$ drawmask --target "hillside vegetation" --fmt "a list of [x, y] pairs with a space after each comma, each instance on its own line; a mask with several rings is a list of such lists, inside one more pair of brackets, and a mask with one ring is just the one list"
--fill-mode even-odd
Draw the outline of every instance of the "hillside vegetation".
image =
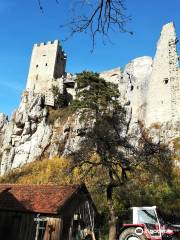
[[[173, 155], [169, 148], [161, 143], [155, 144], [148, 136], [147, 131], [139, 126], [142, 135], [138, 140], [138, 146], [132, 143], [130, 136], [127, 136], [128, 128], [128, 122], [126, 116], [126, 109], [122, 107], [119, 98], [119, 93], [116, 85], [108, 83], [97, 74], [90, 72], [84, 72], [77, 75], [76, 99], [72, 101], [70, 106], [65, 106], [61, 109], [54, 110], [50, 109], [49, 112], [48, 121], [51, 123], [60, 118], [63, 124], [68, 116], [80, 109], [82, 113], [81, 120], [87, 122], [92, 120], [92, 128], [84, 129], [81, 143], [78, 150], [69, 154], [66, 158], [56, 157], [52, 159], [48, 158], [24, 165], [23, 167], [12, 171], [0, 178], [0, 183], [37, 184], [69, 184], [85, 182], [96, 204], [98, 209], [105, 217], [104, 232], [109, 234], [109, 240], [115, 239], [116, 233], [117, 218], [121, 219], [121, 210], [132, 206], [155, 205], [160, 206], [161, 210], [167, 215], [174, 213], [177, 217], [180, 211], [180, 169], [174, 163], [177, 156]], [[174, 143], [176, 150], [179, 149], [179, 138]], [[92, 112], [92, 119], [87, 119], [87, 112]]]
[[52, 184], [50, 183], [57, 184], [68, 184], [73, 182], [73, 179], [71, 179], [70, 168], [70, 163], [71, 162], [66, 159], [60, 158], [54, 158], [50, 160], [49, 159], [45, 159], [41, 161], [36, 161], [25, 165], [21, 168], [20, 168], [13, 170], [8, 174], [0, 178], [0, 182], [3, 183], [7, 183], [28, 184]]
[[[90, 172], [84, 176], [88, 167], [83, 165], [83, 168], [73, 168], [73, 162], [69, 159], [59, 158], [57, 157], [52, 159], [46, 159], [27, 164], [20, 168], [12, 171], [8, 174], [6, 176], [0, 177], [0, 183], [33, 184], [78, 184], [83, 180], [86, 184], [93, 197], [100, 212], [107, 212], [106, 206], [105, 193], [101, 187], [100, 183], [107, 177], [107, 173], [104, 169], [98, 168], [95, 170]], [[119, 190], [115, 192], [116, 203], [115, 203], [117, 212], [126, 207], [130, 200], [135, 205], [159, 205], [163, 212], [170, 213], [175, 212], [177, 215], [180, 210], [180, 170], [175, 168], [173, 171], [173, 177], [169, 185], [165, 180], [164, 182], [160, 179], [153, 183], [152, 174], [139, 168], [137, 176], [132, 173], [132, 179]], [[94, 155], [94, 161], [98, 161], [96, 157]]]

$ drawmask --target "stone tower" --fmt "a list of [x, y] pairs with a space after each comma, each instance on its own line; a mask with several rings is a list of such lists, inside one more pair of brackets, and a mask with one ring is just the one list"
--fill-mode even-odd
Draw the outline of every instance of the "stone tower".
[[31, 60], [28, 77], [26, 89], [29, 91], [33, 91], [37, 93], [40, 93], [48, 91], [52, 86], [52, 83], [58, 81], [56, 80], [62, 77], [62, 76], [65, 72], [66, 60], [66, 56], [60, 45], [58, 40], [56, 40], [52, 42], [50, 41], [46, 43], [35, 44], [33, 48]]
[[179, 60], [176, 47], [177, 42], [178, 42], [175, 31], [174, 25], [172, 22], [163, 26], [160, 38], [157, 45], [157, 48], [153, 64], [152, 74], [149, 80], [147, 95], [146, 106], [146, 114], [145, 119], [146, 127], [150, 126], [154, 123], [158, 123], [160, 124], [164, 122], [177, 121], [180, 119], [180, 91], [179, 87], [180, 83], [180, 71], [178, 62]]

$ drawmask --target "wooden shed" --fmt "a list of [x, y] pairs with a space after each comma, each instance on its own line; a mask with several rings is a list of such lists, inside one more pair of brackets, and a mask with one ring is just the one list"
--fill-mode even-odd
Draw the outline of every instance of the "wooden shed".
[[83, 235], [83, 230], [89, 228], [94, 229], [96, 224], [97, 212], [89, 193], [84, 185], [26, 185], [4, 184], [0, 184], [0, 239], [5, 240], [74, 240], [79, 238], [76, 236]]

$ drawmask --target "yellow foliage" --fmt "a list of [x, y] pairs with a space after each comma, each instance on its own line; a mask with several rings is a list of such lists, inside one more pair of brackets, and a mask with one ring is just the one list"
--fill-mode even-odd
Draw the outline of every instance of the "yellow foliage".
[[151, 128], [160, 129], [161, 127], [160, 123], [159, 122], [151, 124], [150, 128], [151, 126]]
[[[107, 175], [107, 171], [100, 166], [91, 169], [89, 164], [85, 164], [81, 167], [76, 167], [72, 169], [73, 164], [71, 160], [69, 159], [54, 157], [56, 158], [50, 159], [45, 159], [40, 161], [36, 161], [25, 165], [21, 168], [13, 170], [8, 174], [6, 176], [0, 177], [0, 183], [5, 183], [28, 184], [77, 184], [83, 182], [85, 183], [99, 209], [104, 209], [106, 204], [105, 203], [105, 193], [102, 187], [102, 184], [105, 184], [105, 179], [108, 179]], [[98, 163], [99, 159], [99, 156], [93, 154], [90, 161]]]
[[173, 142], [174, 146], [176, 150], [180, 150], [180, 137], [179, 137], [173, 140]]
[[[107, 212], [106, 188], [109, 178], [107, 168], [100, 164], [101, 160], [97, 154], [93, 153], [86, 162], [80, 167], [75, 167], [74, 169], [73, 161], [69, 159], [61, 158], [56, 157], [52, 159], [45, 159], [41, 161], [38, 161], [24, 165], [21, 169], [14, 170], [5, 176], [0, 178], [0, 183], [34, 184], [77, 184], [83, 182], [85, 183], [94, 201], [98, 208], [99, 212]], [[158, 205], [165, 209], [171, 201], [171, 207], [169, 211], [176, 209], [180, 210], [180, 204], [178, 198], [180, 191], [180, 168], [173, 168], [173, 177], [171, 182], [171, 186], [161, 180], [157, 175], [153, 176], [151, 172], [146, 171], [140, 164], [135, 171], [128, 174], [129, 181], [117, 191], [115, 191], [114, 200], [116, 211], [123, 208], [123, 204], [126, 204], [126, 199], [131, 199], [131, 203], [135, 204], [147, 204]], [[121, 167], [117, 170], [121, 173]], [[174, 203], [172, 206], [172, 198]]]
[[[73, 177], [74, 181], [82, 182], [83, 181], [86, 185], [95, 203], [98, 207], [98, 211], [101, 212], [105, 212], [107, 211], [106, 188], [105, 186], [107, 186], [109, 178], [108, 175], [108, 170], [104, 167], [101, 165], [97, 165], [100, 161], [100, 159], [98, 155], [94, 154], [93, 153], [88, 163], [83, 164], [81, 167], [74, 168], [73, 173]], [[91, 163], [96, 164], [97, 164], [96, 167], [92, 167]]]
[[101, 159], [99, 155], [95, 152], [93, 154], [92, 152], [91, 159], [89, 159], [93, 162], [96, 162], [97, 163], [101, 161]]
[[72, 183], [72, 179], [70, 173], [71, 161], [67, 159], [55, 157], [56, 158], [50, 159], [52, 160], [47, 159], [41, 160], [43, 161], [38, 161], [24, 165], [21, 169], [18, 169], [14, 170], [5, 176], [0, 178], [0, 182], [3, 183], [8, 183], [29, 184], [46, 184], [50, 183], [59, 184], [65, 184]]
[[48, 123], [53, 124], [58, 118], [62, 124], [66, 122], [69, 116], [70, 117], [72, 114], [73, 113], [71, 108], [69, 107], [65, 107], [60, 109], [55, 109], [49, 108], [48, 113]]

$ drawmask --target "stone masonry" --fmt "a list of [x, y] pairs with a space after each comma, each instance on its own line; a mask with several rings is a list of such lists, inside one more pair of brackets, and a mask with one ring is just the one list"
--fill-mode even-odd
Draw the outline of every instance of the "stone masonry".
[[151, 76], [148, 83], [148, 87], [146, 103], [147, 103], [145, 119], [146, 125], [148, 128], [151, 124], [155, 123], [160, 123], [172, 121], [176, 121], [180, 120], [180, 71], [178, 62], [179, 58], [177, 52], [176, 45], [178, 41], [176, 36], [175, 29], [173, 23], [169, 23], [163, 27], [159, 41], [158, 41], [156, 54], [153, 63], [153, 68]]
[[38, 93], [43, 91], [44, 92], [48, 90], [52, 87], [52, 83], [63, 76], [65, 72], [66, 58], [66, 54], [65, 56], [64, 52], [60, 46], [58, 39], [53, 42], [50, 41], [46, 43], [34, 44], [32, 54], [27, 83], [26, 89], [30, 91], [38, 92]]
[[[180, 80], [179, 57], [177, 52], [176, 45], [178, 42], [175, 31], [174, 24], [171, 22], [163, 26], [163, 27], [159, 41], [158, 41], [156, 53], [154, 59], [147, 56], [136, 58], [126, 65], [123, 71], [117, 68], [112, 70], [101, 73], [100, 76], [104, 78], [108, 81], [112, 81], [113, 83], [117, 84], [121, 95], [121, 103], [129, 106], [131, 114], [131, 126], [141, 121], [147, 129], [155, 124], [162, 125], [172, 125], [172, 121], [176, 127], [180, 121]], [[180, 132], [180, 128], [179, 126], [177, 132]]]
[[[178, 62], [179, 58], [177, 52], [176, 45], [178, 41], [176, 35], [174, 24], [171, 22], [163, 26], [160, 38], [157, 45], [157, 50], [154, 59], [147, 56], [134, 59], [126, 65], [124, 71], [119, 68], [114, 69], [100, 73], [100, 76], [107, 80], [117, 84], [121, 95], [121, 103], [125, 104], [130, 106], [132, 114], [132, 124], [140, 121], [144, 123], [146, 127], [149, 127], [155, 123], [161, 124], [165, 122], [173, 121], [176, 122], [180, 120], [180, 71]], [[32, 55], [26, 90], [38, 93], [44, 93], [46, 105], [54, 106], [54, 100], [51, 90], [52, 86], [58, 86], [58, 87], [62, 93], [65, 87], [67, 92], [74, 98], [75, 96], [75, 82], [74, 76], [65, 72], [66, 56], [59, 43], [57, 40], [52, 42], [37, 44], [34, 45]]]
[[[81, 112], [77, 111], [74, 115], [65, 120], [61, 117], [52, 122], [49, 119], [49, 110], [56, 112], [55, 99], [53, 87], [69, 99], [74, 99], [76, 96], [76, 76], [65, 71], [66, 57], [58, 40], [47, 43], [35, 44], [33, 48], [29, 72], [26, 89], [23, 93], [20, 105], [13, 115], [12, 119], [9, 121], [6, 115], [0, 113], [0, 174], [3, 175], [12, 169], [20, 167], [24, 164], [46, 157], [51, 158], [55, 156], [65, 156], [69, 151], [72, 152], [77, 150], [86, 134], [93, 126], [92, 118], [87, 115], [87, 121], [81, 121]], [[119, 102], [127, 109], [128, 129], [128, 134], [136, 136], [134, 139], [135, 145], [138, 141], [138, 137], [140, 132], [139, 123], [145, 126], [149, 132], [149, 134], [155, 142], [164, 142], [169, 144], [180, 136], [180, 77], [179, 60], [176, 47], [177, 39], [173, 23], [168, 23], [163, 27], [160, 38], [157, 45], [157, 50], [154, 59], [147, 56], [136, 58], [126, 65], [124, 69], [117, 68], [106, 71], [100, 73], [100, 77], [117, 85], [120, 93]]]

